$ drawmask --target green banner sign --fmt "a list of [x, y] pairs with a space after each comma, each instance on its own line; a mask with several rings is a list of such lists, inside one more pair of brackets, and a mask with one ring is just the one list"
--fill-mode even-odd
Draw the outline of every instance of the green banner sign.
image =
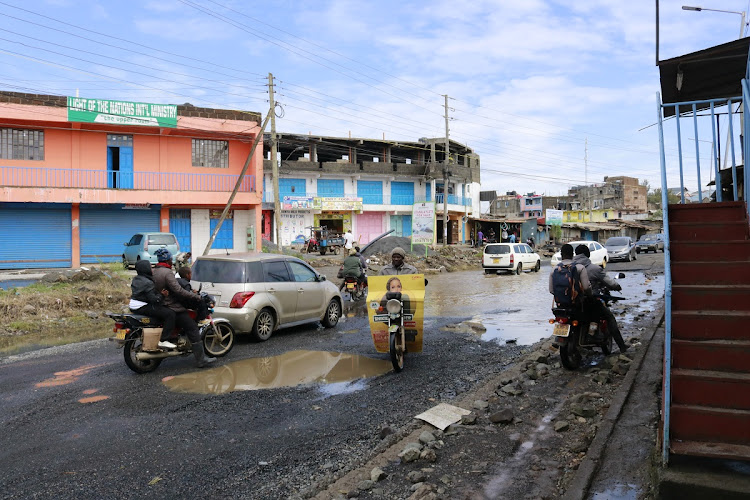
[[176, 128], [177, 124], [177, 106], [168, 104], [157, 104], [110, 100], [80, 98], [76, 97], [67, 97], [68, 121], [78, 122], [112, 124], [121, 125], [134, 125]]

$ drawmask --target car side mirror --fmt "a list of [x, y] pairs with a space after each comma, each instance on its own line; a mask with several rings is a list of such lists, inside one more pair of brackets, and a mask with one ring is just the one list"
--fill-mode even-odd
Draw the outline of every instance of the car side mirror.
[[323, 282], [321, 281], [326, 281], [326, 276], [324, 275], [318, 275], [318, 281]]

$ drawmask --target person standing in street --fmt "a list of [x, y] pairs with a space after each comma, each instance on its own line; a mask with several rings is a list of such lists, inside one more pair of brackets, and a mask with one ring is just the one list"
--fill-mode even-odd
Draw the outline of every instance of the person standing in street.
[[483, 244], [484, 235], [481, 229], [480, 228], [477, 234], [477, 239], [476, 246], [479, 248], [481, 248]]
[[346, 250], [350, 250], [353, 248], [354, 244], [354, 239], [353, 234], [352, 234], [350, 229], [348, 229], [344, 237], [345, 237], [345, 248]]

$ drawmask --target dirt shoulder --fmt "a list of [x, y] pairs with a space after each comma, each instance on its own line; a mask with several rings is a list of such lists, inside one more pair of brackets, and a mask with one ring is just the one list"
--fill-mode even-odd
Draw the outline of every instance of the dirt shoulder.
[[305, 491], [303, 496], [325, 499], [352, 497], [367, 499], [394, 498], [429, 499], [484, 498], [558, 498], [563, 496], [576, 478], [600, 429], [611, 431], [610, 406], [619, 404], [617, 395], [635, 361], [641, 359], [661, 318], [660, 311], [633, 322], [626, 338], [631, 346], [626, 355], [614, 354], [608, 357], [593, 353], [586, 356], [583, 369], [573, 372], [561, 368], [558, 354], [551, 348], [551, 339], [538, 343], [511, 365], [498, 368], [496, 375], [480, 382], [454, 404], [472, 413], [443, 431], [415, 419], [394, 435], [394, 429], [383, 428], [381, 449], [369, 462], [328, 484], [318, 484]]

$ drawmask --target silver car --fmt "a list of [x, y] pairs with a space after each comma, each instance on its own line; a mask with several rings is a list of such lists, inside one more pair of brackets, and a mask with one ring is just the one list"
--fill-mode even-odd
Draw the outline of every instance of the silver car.
[[334, 327], [338, 323], [342, 310], [342, 300], [338, 287], [301, 260], [293, 257], [275, 254], [255, 253], [240, 253], [227, 255], [210, 255], [197, 257], [192, 267], [192, 287], [213, 295], [216, 299], [213, 317], [227, 319], [238, 333], [249, 333], [257, 341], [266, 341], [275, 330], [300, 324], [319, 321], [327, 328]]
[[612, 237], [607, 240], [604, 246], [607, 250], [608, 256], [610, 261], [613, 262], [617, 260], [623, 260], [630, 262], [637, 259], [637, 254], [635, 245], [630, 237]]

